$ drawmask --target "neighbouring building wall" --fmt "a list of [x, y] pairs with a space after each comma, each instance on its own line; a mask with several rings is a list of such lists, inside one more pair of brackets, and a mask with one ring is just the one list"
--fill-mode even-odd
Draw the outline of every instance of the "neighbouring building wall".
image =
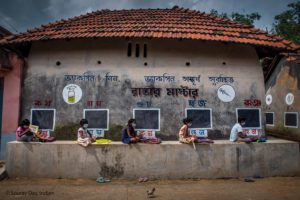
[[15, 132], [19, 122], [20, 104], [21, 86], [22, 74], [22, 70], [24, 62], [22, 58], [19, 57], [16, 53], [10, 52], [8, 56], [9, 62], [11, 66], [11, 70], [10, 71], [0, 72], [0, 76], [5, 78], [4, 79], [3, 104], [2, 117], [2, 133], [4, 134], [8, 133]]
[[1, 71], [0, 74], [1, 77], [4, 78], [3, 101], [2, 110], [2, 126], [0, 160], [5, 159], [6, 146], [7, 142], [12, 141], [16, 139], [15, 135], [15, 131], [18, 125], [19, 121], [20, 108], [21, 92], [22, 69], [23, 69], [24, 62], [23, 58], [20, 58], [15, 52], [9, 52], [7, 58], [8, 60], [4, 62], [10, 66], [10, 70]]
[[[267, 125], [266, 129], [270, 134], [289, 139], [296, 140], [300, 141], [300, 137], [299, 116], [297, 121], [298, 127], [290, 127], [289, 124], [286, 124], [284, 118], [285, 112], [292, 113], [299, 113], [300, 109], [300, 56], [288, 56], [283, 58], [276, 67], [275, 69], [266, 83], [266, 95], [272, 95], [272, 101], [270, 105], [266, 105], [265, 112], [274, 113], [274, 125]], [[290, 98], [291, 105], [286, 104], [289, 103], [286, 98]], [[287, 97], [288, 93], [292, 94], [292, 97]]]
[[[196, 100], [195, 108], [203, 107], [212, 109], [212, 127], [209, 131], [210, 138], [228, 138], [231, 128], [236, 121], [236, 108], [246, 107], [245, 100], [256, 100], [261, 101], [264, 97], [265, 93], [263, 73], [254, 48], [246, 45], [232, 44], [186, 40], [172, 40], [146, 39], [142, 40], [110, 39], [100, 39], [80, 40], [66, 40], [38, 42], [33, 43], [28, 61], [28, 68], [25, 73], [22, 101], [22, 118], [30, 118], [30, 108], [56, 108], [56, 126], [61, 127], [71, 123], [78, 123], [83, 115], [83, 109], [92, 108], [108, 108], [110, 116], [110, 128], [119, 125], [124, 126], [132, 115], [132, 110], [142, 105], [147, 105], [153, 108], [161, 108], [161, 129], [156, 135], [164, 139], [177, 139], [178, 132], [185, 114], [185, 108], [192, 108], [191, 103]], [[62, 93], [65, 86], [70, 83], [74, 83], [80, 86], [83, 94], [81, 99], [77, 104], [69, 105], [63, 99]], [[222, 84], [231, 85], [235, 91], [235, 97], [232, 102], [224, 103], [218, 98], [217, 91]], [[166, 88], [179, 88], [184, 85], [189, 88], [198, 89], [198, 95], [194, 98], [190, 96], [186, 97], [182, 95], [175, 96], [167, 95]], [[162, 89], [158, 98], [150, 95], [133, 96], [132, 88], [143, 88], [148, 86]], [[145, 76], [163, 76], [163, 73], [167, 76], [175, 76], [175, 82], [159, 81], [152, 83], [145, 82]], [[73, 82], [67, 79], [65, 75], [82, 75], [88, 73], [96, 77], [94, 81], [77, 80]], [[209, 77], [233, 77], [234, 82], [213, 84]], [[183, 79], [184, 76], [199, 76], [201, 81], [194, 84]], [[108, 81], [105, 77], [107, 73], [118, 77], [118, 81]], [[128, 57], [127, 52], [128, 42], [132, 42], [132, 56]], [[136, 44], [140, 45], [140, 56], [136, 57]], [[147, 58], [143, 56], [144, 44], [147, 44]], [[122, 133], [112, 133], [108, 134], [116, 134], [119, 139]], [[255, 106], [260, 108], [260, 102]]]

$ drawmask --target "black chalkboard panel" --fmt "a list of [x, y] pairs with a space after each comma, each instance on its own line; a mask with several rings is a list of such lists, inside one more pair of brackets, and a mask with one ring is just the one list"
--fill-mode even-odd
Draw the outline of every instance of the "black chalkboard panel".
[[284, 120], [286, 128], [287, 127], [293, 127], [297, 128], [298, 126], [298, 113], [292, 112], [288, 113], [290, 112], [286, 112], [285, 115], [285, 120]]
[[84, 112], [84, 118], [88, 120], [88, 128], [91, 129], [101, 129], [108, 130], [109, 113], [108, 109], [85, 109]]
[[208, 129], [212, 128], [212, 113], [211, 109], [186, 109], [186, 117], [191, 118], [192, 120], [192, 126], [189, 128], [199, 128]]
[[274, 113], [273, 112], [271, 113], [265, 113], [266, 120], [266, 124], [269, 125], [274, 125]]
[[260, 109], [250, 108], [252, 109], [238, 108], [237, 109], [237, 121], [239, 117], [245, 118], [246, 120], [246, 124], [242, 127], [245, 128], [261, 128], [261, 122]]
[[160, 110], [158, 109], [134, 109], [133, 112], [133, 116], [136, 120], [136, 130], [154, 130], [159, 131], [160, 129]]
[[55, 109], [32, 109], [31, 112], [31, 124], [39, 127], [39, 129], [48, 130], [54, 130], [55, 122]]

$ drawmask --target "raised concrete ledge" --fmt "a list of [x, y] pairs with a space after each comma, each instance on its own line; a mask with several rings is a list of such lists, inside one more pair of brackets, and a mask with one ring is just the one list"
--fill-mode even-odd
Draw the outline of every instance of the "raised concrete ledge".
[[120, 142], [114, 142], [104, 145], [96, 145], [86, 148], [81, 147], [73, 141], [58, 141], [51, 143], [34, 143], [10, 142], [7, 146], [7, 151], [6, 168], [9, 176], [14, 177], [35, 177], [66, 178], [96, 178], [100, 174], [107, 177], [120, 178], [135, 179], [141, 176], [146, 176], [152, 178], [165, 178], [169, 179], [192, 178], [231, 178], [249, 176], [258, 176], [262, 177], [277, 176], [291, 176], [300, 175], [300, 164], [299, 145], [296, 141], [277, 140], [270, 140], [266, 143], [240, 144], [233, 143], [227, 140], [216, 140], [214, 144], [196, 144], [196, 150], [194, 150], [192, 145], [182, 144], [176, 141], [165, 141], [160, 144], [139, 144], [127, 145]]
[[[75, 142], [77, 141], [69, 141], [63, 140], [65, 141], [57, 141], [46, 143], [34, 142], [30, 142], [26, 144], [39, 145], [44, 145], [63, 144], [74, 144], [79, 145]], [[269, 144], [282, 143], [280, 144], [287, 143], [293, 144], [297, 143], [297, 142], [281, 139], [272, 139], [274, 138], [270, 139], [265, 143], [258, 143], [259, 144]], [[237, 143], [231, 142], [228, 140], [214, 140], [214, 143], [212, 144], [207, 144], [209, 145], [228, 144], [241, 145], [241, 143]], [[183, 144], [178, 141], [161, 141], [163, 142], [157, 145], [178, 145], [178, 144], [182, 145], [186, 145], [187, 144]], [[123, 143], [120, 141], [112, 141], [111, 143], [107, 144], [93, 144], [92, 146], [114, 145], [123, 145], [128, 146], [128, 145]], [[24, 142], [12, 141], [8, 143], [24, 144]], [[137, 144], [132, 144], [132, 146], [137, 145], [149, 145], [151, 144], [139, 143], [135, 143]], [[194, 143], [197, 145], [203, 145], [205, 144], [200, 144]], [[257, 143], [253, 143], [253, 144], [257, 144]]]

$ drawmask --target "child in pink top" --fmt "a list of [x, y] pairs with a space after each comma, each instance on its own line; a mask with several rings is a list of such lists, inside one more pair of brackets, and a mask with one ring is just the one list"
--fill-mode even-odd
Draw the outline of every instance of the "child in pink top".
[[28, 142], [32, 141], [33, 135], [33, 134], [29, 128], [30, 122], [28, 119], [24, 119], [21, 123], [19, 127], [17, 128], [16, 133], [16, 140], [19, 141]]
[[78, 130], [77, 136], [77, 140], [78, 144], [79, 144], [84, 147], [86, 147], [90, 145], [97, 140], [96, 139], [96, 138], [92, 136], [92, 134], [87, 130], [88, 126], [88, 121], [86, 119], [82, 119], [80, 122], [80, 128]]

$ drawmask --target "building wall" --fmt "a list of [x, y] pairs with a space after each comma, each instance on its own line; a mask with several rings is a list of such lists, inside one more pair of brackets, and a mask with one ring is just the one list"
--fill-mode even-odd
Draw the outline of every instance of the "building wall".
[[3, 104], [2, 121], [2, 133], [4, 134], [8, 133], [15, 132], [16, 128], [17, 128], [19, 119], [21, 86], [22, 73], [22, 69], [24, 62], [18, 55], [12, 52], [9, 55], [9, 57], [10, 63], [12, 67], [12, 70], [3, 72], [0, 72], [0, 76], [5, 78], [4, 79]]
[[7, 143], [16, 139], [15, 135], [15, 131], [18, 125], [19, 121], [20, 109], [21, 91], [22, 69], [23, 71], [24, 60], [15, 53], [11, 51], [8, 56], [8, 62], [11, 66], [11, 71], [0, 71], [0, 76], [4, 78], [3, 102], [2, 109], [2, 124], [0, 156], [0, 160], [5, 159], [6, 145]]
[[[284, 120], [284, 112], [298, 112], [299, 115], [300, 107], [300, 60], [297, 56], [293, 58], [284, 57], [279, 63], [276, 67], [274, 71], [266, 83], [266, 95], [272, 95], [272, 103], [268, 106], [265, 107], [265, 112], [274, 112], [274, 126], [267, 125], [266, 129], [270, 134], [289, 139], [296, 140], [300, 141], [300, 135], [299, 116], [298, 116], [298, 128], [285, 127]], [[292, 105], [288, 105], [285, 100], [287, 93], [293, 93], [294, 99]]]
[[[161, 131], [156, 134], [164, 139], [177, 139], [178, 129], [180, 128], [185, 109], [190, 107], [189, 102], [194, 97], [185, 97], [181, 95], [177, 97], [166, 95], [166, 88], [185, 86], [199, 89], [199, 94], [196, 100], [206, 100], [205, 108], [212, 108], [212, 123], [213, 129], [208, 131], [211, 138], [227, 138], [232, 125], [236, 122], [236, 108], [245, 106], [244, 99], [256, 99], [261, 100], [265, 94], [263, 74], [254, 48], [245, 45], [217, 43], [213, 42], [148, 39], [130, 41], [133, 45], [133, 52], [131, 57], [127, 57], [127, 45], [130, 40], [122, 39], [89, 39], [91, 40], [50, 41], [33, 43], [28, 62], [29, 66], [25, 73], [23, 96], [22, 118], [30, 118], [30, 108], [56, 108], [56, 126], [65, 126], [70, 123], [78, 123], [82, 117], [83, 109], [94, 107], [95, 101], [101, 101], [101, 108], [110, 108], [110, 127], [126, 124], [127, 120], [132, 117], [132, 110], [140, 105], [141, 101], [150, 103], [152, 108], [161, 108]], [[74, 81], [82, 88], [83, 98], [76, 105], [69, 105], [64, 102], [62, 95], [63, 88], [73, 81], [66, 81], [63, 75], [81, 75], [87, 71], [95, 76], [97, 81]], [[213, 85], [208, 77], [216, 77], [221, 75], [235, 78], [231, 84], [235, 90], [236, 96], [232, 102], [226, 103], [221, 102], [217, 95], [217, 90], [222, 84]], [[134, 97], [130, 88], [153, 86], [161, 89], [161, 97], [143, 96]], [[156, 75], [161, 76], [165, 73], [176, 78], [176, 82], [157, 82], [150, 84], [145, 81], [144, 76]], [[147, 44], [148, 50], [147, 58], [143, 58], [143, 50], [139, 58], [135, 57], [135, 43], [140, 44], [142, 50], [143, 44]], [[182, 80], [182, 76], [197, 76], [201, 75], [200, 82], [193, 84]], [[107, 72], [118, 77], [118, 81], [106, 81], [105, 76]], [[88, 101], [94, 101], [93, 106], [89, 106]], [[190, 66], [186, 66], [186, 62], [190, 62]], [[147, 61], [147, 66], [143, 65]], [[60, 65], [55, 64], [59, 61]]]

